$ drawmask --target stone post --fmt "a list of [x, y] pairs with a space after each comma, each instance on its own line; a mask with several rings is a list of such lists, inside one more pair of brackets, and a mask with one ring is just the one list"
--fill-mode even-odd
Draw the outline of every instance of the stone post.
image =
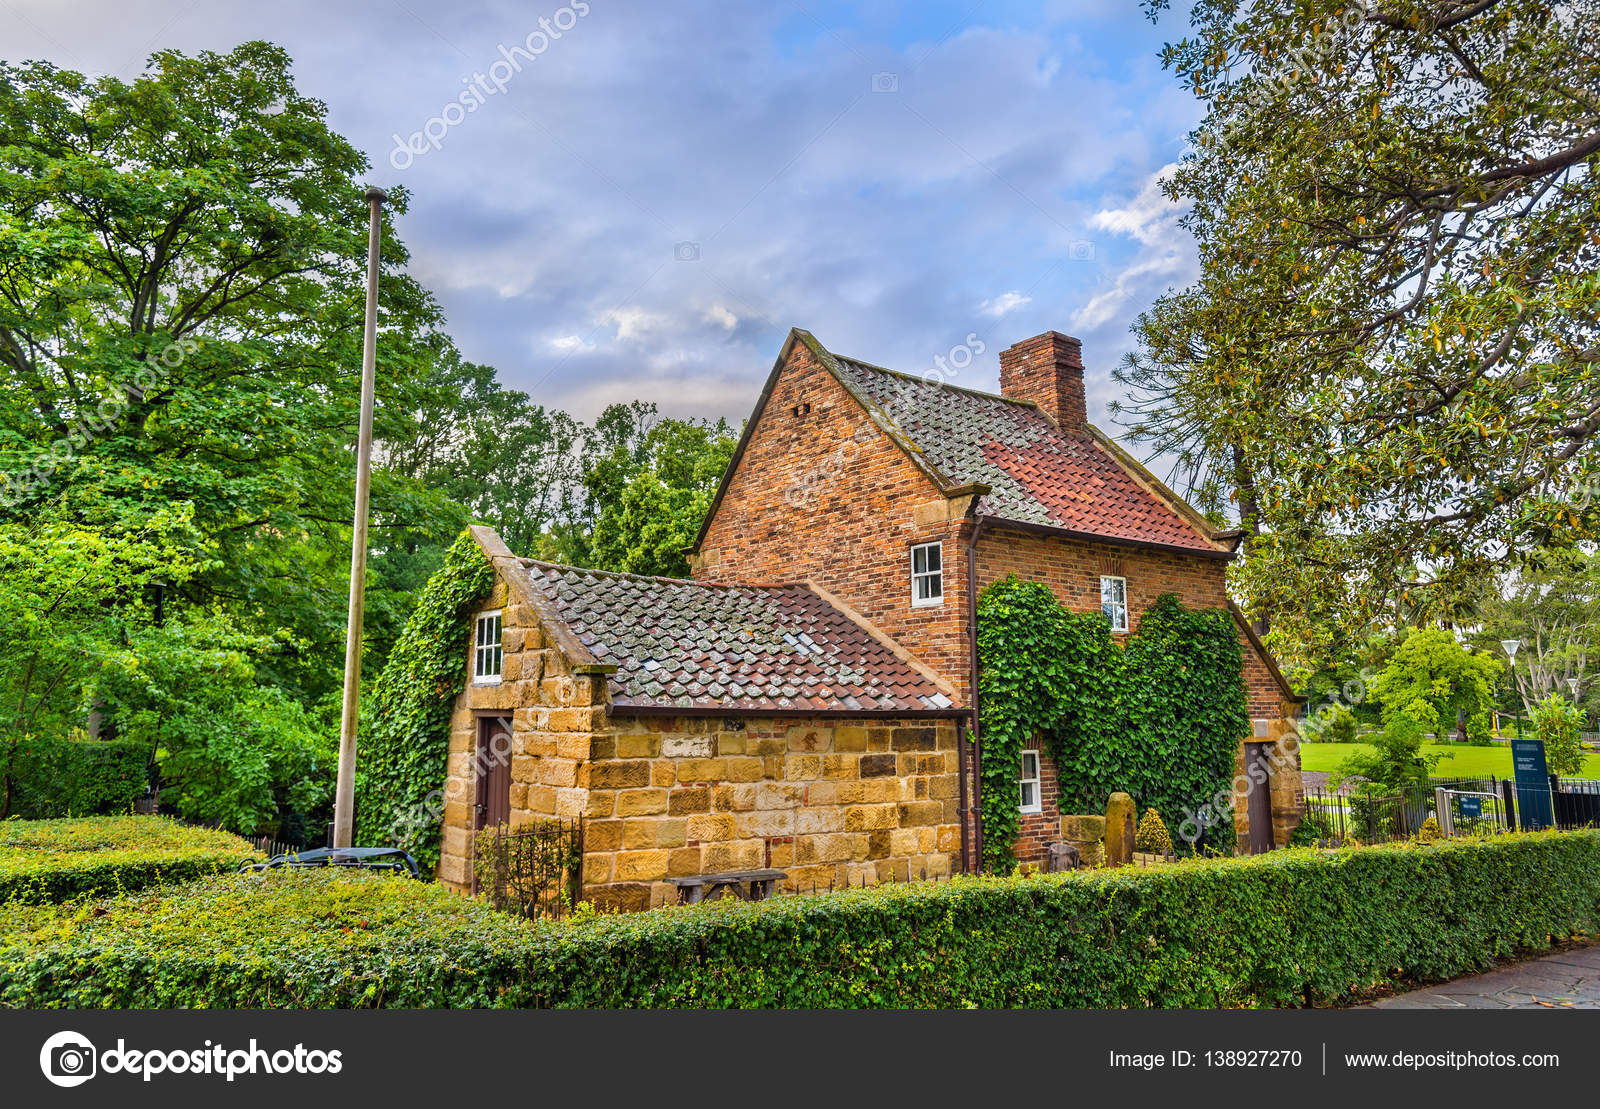
[[1121, 866], [1131, 864], [1136, 832], [1136, 806], [1132, 797], [1123, 791], [1111, 794], [1107, 804], [1104, 836], [1105, 866]]

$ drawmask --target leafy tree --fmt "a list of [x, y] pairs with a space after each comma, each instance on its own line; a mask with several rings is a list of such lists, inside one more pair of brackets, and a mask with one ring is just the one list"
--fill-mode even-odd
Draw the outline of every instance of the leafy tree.
[[[384, 444], [387, 466], [446, 494], [473, 518], [493, 525], [514, 551], [531, 556], [554, 558], [572, 554], [572, 533], [585, 517], [583, 456], [586, 428], [567, 414], [532, 403], [524, 392], [503, 388], [491, 367], [465, 361], [451, 348], [445, 347], [434, 362], [423, 405], [417, 411], [408, 441], [392, 440]], [[428, 537], [436, 538], [440, 529], [432, 528]], [[435, 559], [429, 574], [443, 561]]]
[[[1124, 417], [1138, 439], [1177, 460], [1177, 478], [1208, 507], [1230, 506], [1247, 532], [1248, 551], [1235, 580], [1254, 615], [1272, 617], [1272, 646], [1299, 667], [1403, 610], [1413, 619], [1454, 619], [1499, 568], [1545, 546], [1567, 546], [1600, 533], [1600, 503], [1586, 493], [1600, 482], [1600, 241], [1593, 232], [1600, 205], [1600, 136], [1594, 106], [1600, 98], [1600, 4], [1520, 0], [1300, 0], [1286, 4], [1193, 0], [1188, 34], [1162, 55], [1208, 111], [1189, 153], [1163, 183], [1169, 198], [1190, 204], [1184, 223], [1198, 241], [1201, 275], [1193, 286], [1160, 299], [1138, 322], [1139, 348], [1118, 375], [1136, 394]], [[1170, 0], [1146, 0], [1153, 19]]]
[[[362, 154], [326, 126], [326, 107], [296, 91], [283, 50], [250, 42], [226, 54], [160, 52], [136, 81], [84, 76], [40, 62], [0, 66], [0, 363], [13, 387], [0, 396], [0, 473], [9, 475], [0, 512], [18, 520], [52, 509], [110, 534], [135, 531], [156, 506], [186, 503], [217, 556], [182, 584], [178, 600], [205, 608], [222, 604], [249, 630], [293, 642], [299, 665], [286, 658], [275, 677], [308, 703], [329, 694], [338, 678], [347, 567], [366, 244]], [[407, 255], [390, 227], [385, 238], [377, 435], [384, 441], [405, 441], [443, 347], [438, 308], [426, 291], [399, 271]], [[441, 521], [443, 542], [460, 522], [441, 496], [381, 466], [373, 481], [377, 532]], [[407, 194], [396, 190], [392, 209], [403, 213]]]
[[1302, 725], [1302, 736], [1312, 742], [1344, 744], [1356, 742], [1359, 734], [1359, 724], [1351, 710], [1342, 704], [1334, 702], [1329, 704], [1308, 718]]
[[[1382, 793], [1400, 793], [1412, 798], [1428, 790], [1430, 773], [1442, 758], [1442, 754], [1423, 754], [1424, 725], [1403, 711], [1390, 716], [1383, 731], [1375, 736], [1370, 749], [1358, 749], [1342, 762], [1330, 779], [1332, 786], [1338, 788], [1353, 780], [1365, 780]], [[1361, 822], [1370, 825], [1370, 813]]]
[[150, 624], [150, 594], [158, 584], [181, 583], [203, 568], [191, 553], [198, 546], [187, 510], [178, 507], [148, 518], [140, 531], [112, 536], [69, 521], [39, 519], [25, 523], [0, 523], [0, 642], [0, 770], [4, 776], [4, 794], [0, 798], [0, 819], [11, 810], [14, 764], [21, 741], [32, 735], [65, 733], [85, 720], [89, 705], [83, 690], [118, 645]]
[[1495, 684], [1501, 673], [1501, 664], [1490, 656], [1467, 650], [1449, 630], [1431, 628], [1412, 631], [1400, 642], [1390, 660], [1374, 681], [1374, 691], [1382, 705], [1386, 726], [1400, 717], [1413, 722], [1422, 730], [1440, 737], [1454, 729], [1462, 741], [1472, 736], [1487, 736]]
[[611, 448], [592, 463], [584, 480], [595, 505], [595, 522], [589, 545], [591, 566], [634, 573], [687, 577], [690, 571], [683, 551], [693, 542], [737, 443], [725, 421], [710, 423], [656, 418], [655, 406], [636, 403], [631, 406], [612, 405], [597, 421], [597, 439]]
[[329, 815], [338, 746], [331, 731], [320, 727], [305, 709], [278, 689], [259, 682], [250, 656], [271, 648], [271, 643], [238, 632], [226, 617], [215, 614], [141, 630], [122, 649], [108, 652], [103, 667], [89, 688], [114, 710], [120, 737], [148, 745], [160, 771], [162, 799], [185, 817], [215, 823], [246, 834], [272, 834], [315, 843]]
[[1534, 737], [1543, 741], [1548, 769], [1551, 773], [1563, 776], [1576, 776], [1582, 771], [1585, 753], [1581, 738], [1582, 715], [1574, 706], [1557, 694], [1551, 694], [1533, 706], [1531, 713]]
[[1534, 704], [1556, 693], [1570, 694], [1569, 678], [1577, 683], [1580, 699], [1587, 690], [1590, 661], [1600, 657], [1600, 557], [1580, 550], [1567, 551], [1555, 550], [1519, 573], [1507, 575], [1499, 589], [1479, 605], [1480, 632], [1474, 639], [1493, 652], [1503, 640], [1514, 639], [1522, 643], [1511, 674], [1524, 711], [1531, 711]]

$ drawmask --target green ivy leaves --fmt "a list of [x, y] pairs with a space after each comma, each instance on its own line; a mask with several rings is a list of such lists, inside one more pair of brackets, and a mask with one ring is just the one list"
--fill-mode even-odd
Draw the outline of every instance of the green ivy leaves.
[[451, 715], [454, 701], [466, 684], [466, 652], [470, 633], [468, 613], [494, 587], [494, 569], [470, 535], [464, 532], [446, 554], [443, 567], [430, 579], [374, 687], [363, 721], [358, 757], [355, 839], [359, 846], [399, 845], [410, 851], [424, 869], [431, 870], [438, 863], [443, 803], [437, 793], [445, 785]]
[[[984, 589], [978, 605], [982, 755], [983, 866], [1004, 872], [1015, 864], [1012, 849], [1019, 826], [1017, 781], [1024, 742], [1038, 734], [1057, 764], [1062, 812], [1099, 812], [1112, 791], [1128, 791], [1142, 807], [1154, 807], [1173, 823], [1230, 787], [1238, 745], [1250, 732], [1241, 650], [1231, 616], [1223, 610], [1188, 610], [1172, 595], [1162, 595], [1144, 615], [1123, 649], [1113, 639], [1103, 614], [1067, 612], [1047, 586], [1010, 576]], [[1231, 824], [1209, 827], [1204, 840], [1219, 844], [1231, 838]]]

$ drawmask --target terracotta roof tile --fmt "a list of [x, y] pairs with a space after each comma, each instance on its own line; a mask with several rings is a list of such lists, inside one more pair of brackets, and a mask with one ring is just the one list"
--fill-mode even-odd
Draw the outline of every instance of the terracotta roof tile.
[[522, 559], [532, 583], [552, 610], [598, 659], [619, 665], [608, 679], [613, 704], [618, 707], [721, 708], [729, 712], [878, 710], [915, 713], [954, 708], [953, 702], [934, 683], [906, 664], [888, 647], [805, 585], [727, 585], [609, 573]]
[[1061, 528], [1110, 538], [1212, 552], [1219, 549], [1163, 500], [1140, 484], [1100, 442], [1088, 435], [1066, 434], [1033, 405], [888, 370], [827, 352], [842, 380], [886, 414], [928, 465], [954, 485], [977, 483], [991, 487], [978, 506], [979, 514], [1015, 522]]

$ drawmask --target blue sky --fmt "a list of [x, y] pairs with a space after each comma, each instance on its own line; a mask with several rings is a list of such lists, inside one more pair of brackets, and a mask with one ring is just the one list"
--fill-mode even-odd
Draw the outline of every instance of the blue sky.
[[[371, 157], [373, 183], [407, 186], [414, 202], [399, 224], [416, 276], [438, 295], [465, 356], [495, 365], [506, 383], [586, 419], [612, 400], [653, 399], [670, 415], [745, 417], [790, 325], [806, 326], [833, 350], [916, 373], [972, 334], [986, 351], [954, 381], [994, 389], [1000, 348], [1053, 327], [1083, 338], [1092, 417], [1109, 426], [1110, 371], [1131, 345], [1130, 322], [1167, 288], [1185, 286], [1195, 273], [1194, 250], [1154, 181], [1180, 155], [1198, 107], [1158, 63], [1160, 43], [1183, 33], [1177, 16], [1152, 27], [1134, 0], [961, 3], [725, 3], [588, 0], [584, 4], [335, 0], [237, 3], [189, 0], [0, 0], [0, 54], [132, 77], [155, 48], [224, 50], [248, 38], [272, 39], [293, 54], [300, 91], [326, 102], [331, 124]], [[445, 112], [476, 84], [474, 111]]]

